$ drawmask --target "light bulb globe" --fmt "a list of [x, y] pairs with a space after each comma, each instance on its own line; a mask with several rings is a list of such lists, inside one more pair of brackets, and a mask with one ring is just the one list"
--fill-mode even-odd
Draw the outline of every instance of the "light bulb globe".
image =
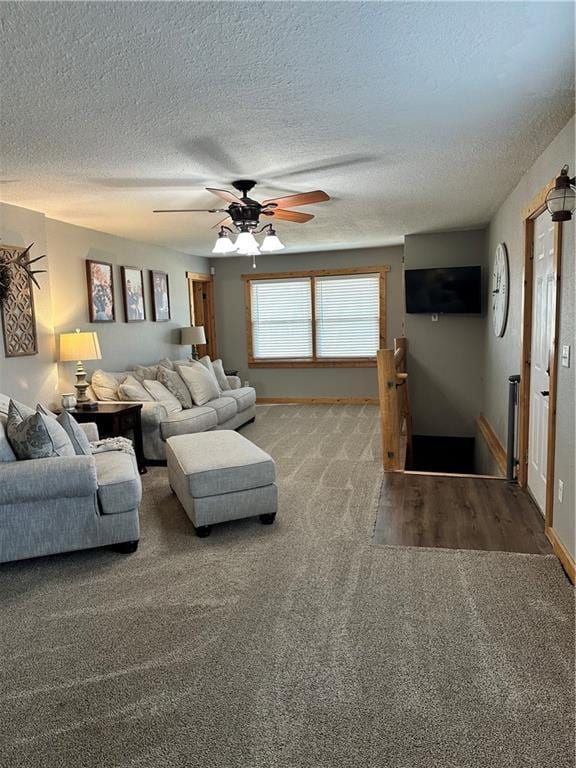
[[267, 234], [260, 248], [261, 252], [273, 252], [281, 250], [285, 248], [284, 244], [280, 240], [275, 234]]

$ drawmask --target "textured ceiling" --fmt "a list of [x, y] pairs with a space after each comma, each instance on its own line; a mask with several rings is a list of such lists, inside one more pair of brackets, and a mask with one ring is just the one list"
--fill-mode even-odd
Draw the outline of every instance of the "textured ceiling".
[[168, 245], [193, 254], [207, 255], [213, 245], [216, 214], [152, 215], [152, 208], [211, 207], [217, 202], [203, 186], [228, 186], [232, 179], [245, 176], [263, 182], [254, 197], [322, 188], [335, 200], [303, 209], [318, 216], [308, 224], [279, 224], [279, 234], [294, 251], [395, 244], [407, 233], [478, 226], [487, 221], [524, 172], [574, 112], [574, 6], [570, 3], [207, 2], [0, 3], [2, 26], [1, 80], [1, 194], [3, 201], [43, 211], [50, 217], [135, 239]]

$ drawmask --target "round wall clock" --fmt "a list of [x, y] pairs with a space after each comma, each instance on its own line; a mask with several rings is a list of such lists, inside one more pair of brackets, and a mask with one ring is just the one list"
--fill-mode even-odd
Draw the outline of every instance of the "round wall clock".
[[500, 243], [496, 249], [492, 279], [492, 320], [494, 333], [497, 337], [501, 337], [505, 334], [509, 303], [509, 263], [507, 250], [504, 243]]

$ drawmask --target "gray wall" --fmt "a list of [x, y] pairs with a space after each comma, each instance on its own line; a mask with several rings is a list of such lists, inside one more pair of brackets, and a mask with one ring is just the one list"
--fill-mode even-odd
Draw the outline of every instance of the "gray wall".
[[[50, 403], [58, 394], [58, 378], [55, 364], [51, 288], [51, 260], [49, 256], [37, 265], [39, 269], [47, 269], [49, 273], [38, 275], [40, 290], [34, 288], [35, 307], [38, 339], [38, 354], [30, 357], [4, 358], [3, 340], [0, 340], [0, 392], [25, 402], [39, 401]], [[4, 245], [28, 246], [33, 241], [32, 258], [48, 253], [44, 215], [40, 213], [15, 206], [0, 204], [0, 237]]]
[[[407, 314], [405, 321], [408, 344], [408, 367], [411, 405], [413, 409], [414, 434], [471, 437], [475, 436], [475, 421], [481, 411], [483, 378], [482, 365], [485, 313], [481, 316], [461, 316], [441, 315], [437, 322], [432, 322], [430, 315]], [[405, 269], [450, 266], [485, 265], [485, 230], [474, 230], [410, 235], [405, 238]]]
[[[219, 354], [228, 368], [238, 369], [243, 380], [249, 380], [257, 389], [259, 397], [377, 397], [377, 368], [298, 368], [292, 369], [248, 368], [247, 357], [244, 291], [244, 285], [240, 275], [253, 272], [250, 258], [235, 257], [211, 260], [215, 271], [217, 336]], [[402, 277], [402, 246], [385, 248], [266, 256], [258, 256], [255, 273], [381, 265], [391, 265], [387, 280], [387, 313], [388, 345], [392, 347], [394, 337], [403, 334]]]
[[[510, 304], [507, 328], [503, 338], [495, 338], [489, 321], [486, 325], [484, 366], [485, 384], [483, 411], [503, 443], [506, 433], [507, 377], [520, 372], [521, 354], [523, 270], [523, 210], [549, 181], [557, 175], [563, 164], [569, 163], [571, 175], [576, 170], [575, 151], [575, 122], [573, 118], [524, 176], [499, 209], [489, 225], [487, 244], [489, 268], [491, 273], [495, 249], [499, 242], [505, 242], [509, 252], [510, 268]], [[563, 225], [562, 277], [560, 303], [560, 344], [571, 344], [572, 360], [570, 369], [559, 367], [558, 380], [555, 508], [553, 527], [574, 558], [575, 548], [576, 493], [575, 488], [575, 428], [574, 424], [575, 390], [575, 330], [574, 307], [576, 299], [574, 278], [575, 264], [574, 224], [574, 220]], [[560, 504], [557, 498], [558, 479], [564, 480], [564, 503]]]
[[[78, 327], [82, 330], [97, 330], [104, 359], [85, 364], [87, 368], [101, 367], [106, 370], [123, 370], [135, 364], [155, 362], [163, 357], [178, 358], [190, 349], [179, 346], [179, 328], [190, 324], [188, 289], [186, 271], [209, 272], [208, 260], [155, 246], [141, 243], [53, 220], [47, 218], [46, 226], [51, 262], [51, 276], [54, 311], [54, 330], [56, 334], [73, 330]], [[114, 264], [116, 322], [89, 324], [88, 319], [85, 259], [100, 260]], [[120, 265], [144, 268], [145, 301], [147, 320], [141, 323], [125, 323], [120, 274]], [[172, 319], [168, 322], [153, 322], [149, 269], [168, 271]], [[59, 364], [60, 386], [69, 389], [74, 377], [74, 364]]]
[[[0, 392], [30, 403], [41, 401], [49, 404], [59, 401], [59, 393], [70, 390], [74, 379], [74, 364], [56, 364], [58, 333], [76, 329], [97, 330], [104, 359], [85, 363], [88, 370], [100, 367], [110, 370], [122, 370], [133, 364], [152, 362], [164, 356], [179, 357], [184, 349], [178, 343], [178, 327], [190, 324], [186, 270], [208, 272], [208, 260], [47, 219], [43, 214], [18, 207], [1, 204], [0, 209], [0, 236], [4, 244], [25, 245], [34, 242], [33, 255], [48, 254], [42, 265], [49, 273], [39, 276], [41, 291], [35, 290], [37, 322], [39, 339], [39, 354], [31, 357], [6, 359], [0, 350]], [[172, 315], [172, 321], [165, 323], [146, 322], [129, 324], [124, 322], [119, 266], [115, 270], [116, 323], [107, 324], [89, 324], [88, 315], [85, 262], [87, 258], [111, 262], [116, 265], [138, 266], [146, 270], [144, 275], [147, 316], [151, 317], [149, 269], [155, 268], [169, 272]]]

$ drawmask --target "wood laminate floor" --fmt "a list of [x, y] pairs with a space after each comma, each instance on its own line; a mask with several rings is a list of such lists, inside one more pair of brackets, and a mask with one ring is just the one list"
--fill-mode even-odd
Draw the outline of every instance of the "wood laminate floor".
[[552, 549], [544, 533], [544, 519], [529, 495], [516, 485], [494, 478], [458, 477], [419, 474], [387, 473], [384, 478], [372, 543], [378, 544], [500, 551], [540, 554], [550, 554]]

